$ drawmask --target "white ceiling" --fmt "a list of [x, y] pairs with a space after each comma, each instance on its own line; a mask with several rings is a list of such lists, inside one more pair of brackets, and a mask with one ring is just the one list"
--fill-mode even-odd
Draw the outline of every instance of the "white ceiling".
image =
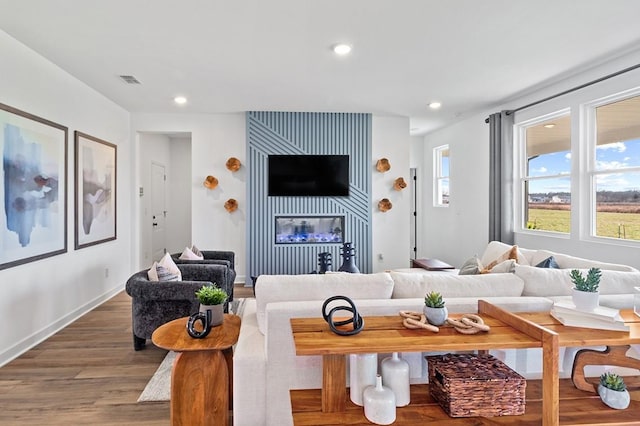
[[[495, 106], [523, 92], [548, 83], [637, 45], [640, 41], [640, 0], [287, 0], [103, 0], [0, 0], [0, 28], [131, 112], [153, 112], [220, 113], [252, 110], [361, 112], [410, 117], [413, 134], [424, 133], [458, 118]], [[330, 48], [339, 41], [354, 46], [349, 57], [335, 57]], [[122, 74], [133, 75], [143, 83], [139, 86], [127, 85], [117, 77]], [[171, 101], [178, 94], [186, 96], [190, 102], [180, 108]], [[439, 111], [431, 111], [426, 105], [434, 99], [444, 103]]]

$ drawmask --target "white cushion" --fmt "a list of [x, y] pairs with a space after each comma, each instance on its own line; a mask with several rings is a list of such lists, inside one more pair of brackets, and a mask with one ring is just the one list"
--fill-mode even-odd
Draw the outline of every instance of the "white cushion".
[[394, 283], [392, 299], [424, 297], [428, 292], [435, 291], [441, 293], [444, 298], [469, 297], [511, 296], [516, 297], [521, 295], [524, 287], [524, 282], [513, 274], [454, 275], [449, 274], [443, 275], [430, 275], [403, 273], [390, 271]]
[[149, 270], [147, 274], [150, 281], [158, 281], [157, 266], [161, 266], [168, 270], [172, 274], [177, 275], [178, 281], [182, 281], [182, 277], [181, 272], [171, 257], [169, 253], [166, 253], [159, 262], [155, 262]]
[[193, 249], [186, 247], [185, 248], [179, 258], [179, 259], [184, 260], [202, 260], [205, 258], [201, 255], [199, 256], [191, 250]]
[[[557, 296], [571, 296], [571, 290], [574, 286], [570, 277], [570, 269], [559, 269], [541, 268], [530, 266], [516, 265], [515, 275], [520, 277], [524, 282], [523, 296], [538, 296], [542, 297]], [[640, 273], [636, 272], [630, 272], [606, 270], [602, 270], [602, 275], [599, 288], [600, 294], [632, 294], [635, 286], [640, 286]], [[588, 271], [582, 268], [583, 276]]]
[[340, 295], [348, 297], [354, 300], [363, 299], [390, 299], [393, 289], [393, 281], [388, 273], [362, 274], [339, 273], [335, 274], [270, 275], [259, 275], [255, 287], [255, 292], [257, 304], [257, 316], [259, 329], [264, 335], [266, 331], [265, 309], [270, 302], [296, 301], [310, 301], [325, 300], [330, 297]]

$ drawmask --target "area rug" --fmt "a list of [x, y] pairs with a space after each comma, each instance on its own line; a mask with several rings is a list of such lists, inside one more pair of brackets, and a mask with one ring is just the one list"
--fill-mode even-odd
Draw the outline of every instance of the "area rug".
[[[137, 401], [138, 402], [170, 401], [171, 379], [171, 371], [174, 360], [177, 354], [170, 350], [152, 377], [139, 397]], [[244, 308], [244, 303], [245, 299], [240, 298], [233, 301], [230, 305], [230, 312], [241, 316]]]

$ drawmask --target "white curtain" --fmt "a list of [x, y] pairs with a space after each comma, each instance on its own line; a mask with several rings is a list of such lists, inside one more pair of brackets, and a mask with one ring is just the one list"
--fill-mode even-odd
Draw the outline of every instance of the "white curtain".
[[514, 210], [513, 177], [514, 164], [513, 149], [513, 115], [506, 110], [489, 116], [490, 136], [490, 179], [489, 202], [489, 241], [495, 240], [510, 244], [514, 244]]

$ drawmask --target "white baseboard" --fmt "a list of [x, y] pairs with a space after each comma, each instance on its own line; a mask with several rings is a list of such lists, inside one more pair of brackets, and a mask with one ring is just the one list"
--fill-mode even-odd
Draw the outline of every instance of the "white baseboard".
[[0, 353], [0, 367], [1, 367], [18, 357], [75, 321], [83, 315], [115, 296], [123, 290], [123, 286], [119, 285], [118, 287], [114, 288], [76, 309], [40, 330], [26, 337], [22, 340], [9, 348]]

